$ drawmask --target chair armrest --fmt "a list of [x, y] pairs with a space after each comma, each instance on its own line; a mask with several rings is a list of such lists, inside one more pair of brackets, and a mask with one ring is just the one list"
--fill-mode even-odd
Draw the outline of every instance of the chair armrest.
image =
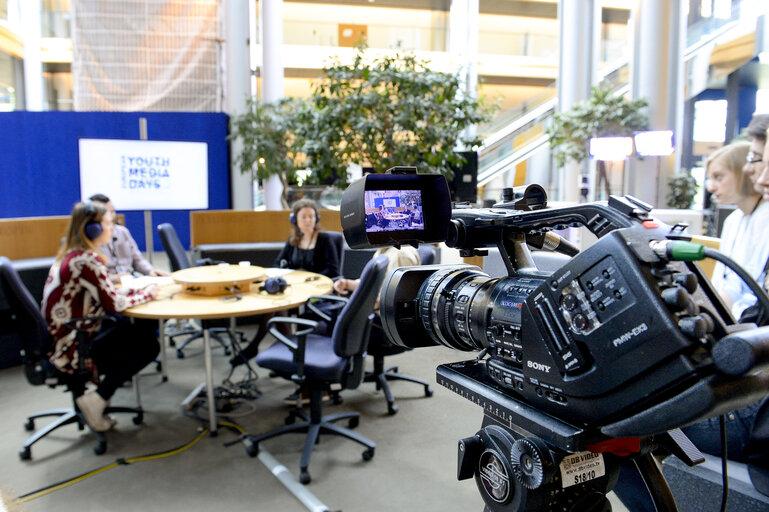
[[308, 309], [324, 320], [328, 322], [333, 319], [323, 311], [322, 311], [313, 303], [321, 300], [338, 303], [333, 307], [334, 310], [343, 308], [349, 301], [349, 298], [336, 295], [320, 295], [316, 296], [310, 297], [305, 304]]
[[[306, 336], [314, 331], [318, 322], [306, 319], [290, 317], [273, 317], [268, 321], [267, 326], [268, 330], [278, 341], [286, 346], [293, 353], [293, 360], [297, 367], [297, 374], [291, 379], [300, 384], [304, 381], [304, 365]], [[275, 324], [291, 324], [304, 326], [307, 327], [296, 332], [296, 341], [292, 340], [279, 331]]]

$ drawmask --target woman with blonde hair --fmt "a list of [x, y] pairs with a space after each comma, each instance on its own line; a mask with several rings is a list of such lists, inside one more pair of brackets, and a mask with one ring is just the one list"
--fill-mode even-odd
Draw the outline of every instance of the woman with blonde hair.
[[[76, 404], [90, 427], [96, 431], [105, 431], [114, 426], [115, 421], [103, 413], [116, 389], [130, 379], [157, 356], [159, 348], [155, 333], [155, 323], [150, 321], [133, 321], [117, 314], [132, 306], [147, 302], [157, 296], [157, 286], [153, 284], [139, 290], [117, 291], [109, 278], [105, 260], [98, 247], [111, 241], [113, 230], [113, 214], [101, 203], [87, 201], [74, 205], [65, 240], [47, 277], [42, 304], [42, 312], [54, 341], [50, 351], [50, 361], [58, 370], [68, 373], [84, 370], [91, 372], [98, 389], [76, 397]], [[85, 359], [81, 360], [77, 332], [72, 324], [73, 319], [78, 330], [84, 330], [92, 344]], [[110, 315], [112, 321], [101, 321], [105, 315]]]
[[[724, 147], [711, 154], [706, 162], [707, 189], [718, 204], [734, 204], [737, 208], [725, 219], [722, 231], [720, 250], [743, 267], [754, 279], [758, 279], [769, 256], [769, 246], [766, 242], [769, 238], [769, 204], [755, 188], [753, 181], [742, 171], [751, 145], [747, 142], [737, 142]], [[719, 262], [715, 266], [712, 281], [724, 301], [730, 307], [735, 318], [739, 318], [743, 310], [755, 302], [755, 297], [744, 282], [732, 271]]]

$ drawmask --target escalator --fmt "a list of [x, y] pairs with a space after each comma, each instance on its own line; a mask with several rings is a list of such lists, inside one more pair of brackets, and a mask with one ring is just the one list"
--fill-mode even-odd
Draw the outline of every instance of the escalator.
[[[479, 132], [485, 134], [483, 144], [479, 152], [477, 185], [481, 188], [500, 176], [516, 171], [516, 167], [536, 153], [547, 149], [548, 141], [544, 128], [555, 113], [557, 101], [555, 83], [540, 95], [520, 107], [498, 114], [492, 123], [479, 127]], [[701, 20], [687, 28], [687, 48], [684, 55], [687, 99], [694, 97], [705, 89], [711, 81], [719, 79], [751, 59], [754, 51], [755, 16], [752, 24], [741, 15], [741, 5], [749, 2], [744, 1], [734, 3], [730, 18]], [[611, 89], [619, 94], [629, 94], [629, 65], [626, 61], [604, 67], [601, 73], [600, 85]], [[525, 170], [514, 176], [512, 181], [515, 185], [525, 182]]]

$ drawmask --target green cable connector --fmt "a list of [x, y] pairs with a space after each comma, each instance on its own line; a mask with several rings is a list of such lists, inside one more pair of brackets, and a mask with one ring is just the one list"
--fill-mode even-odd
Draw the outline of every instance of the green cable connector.
[[698, 261], [704, 259], [705, 255], [705, 249], [704, 245], [696, 243], [684, 241], [674, 241], [669, 244], [668, 253], [671, 259], [678, 261]]

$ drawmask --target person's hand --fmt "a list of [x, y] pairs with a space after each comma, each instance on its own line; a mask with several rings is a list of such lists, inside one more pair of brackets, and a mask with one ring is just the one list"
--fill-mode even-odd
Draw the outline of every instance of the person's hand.
[[119, 273], [117, 274], [111, 274], [110, 273], [109, 278], [113, 284], [121, 284], [122, 280], [122, 277], [130, 274], [126, 273]]
[[156, 269], [152, 269], [149, 274], [151, 276], [156, 277], [160, 276], [164, 277], [166, 276], [170, 276], [170, 273], [167, 272], [162, 270]]
[[159, 292], [159, 288], [158, 285], [153, 283], [145, 287], [143, 290], [146, 294], [150, 295], [151, 298], [154, 299], [156, 298]]
[[341, 295], [346, 295], [350, 292], [347, 287], [348, 279], [342, 278], [334, 282], [333, 287], [336, 292]]

